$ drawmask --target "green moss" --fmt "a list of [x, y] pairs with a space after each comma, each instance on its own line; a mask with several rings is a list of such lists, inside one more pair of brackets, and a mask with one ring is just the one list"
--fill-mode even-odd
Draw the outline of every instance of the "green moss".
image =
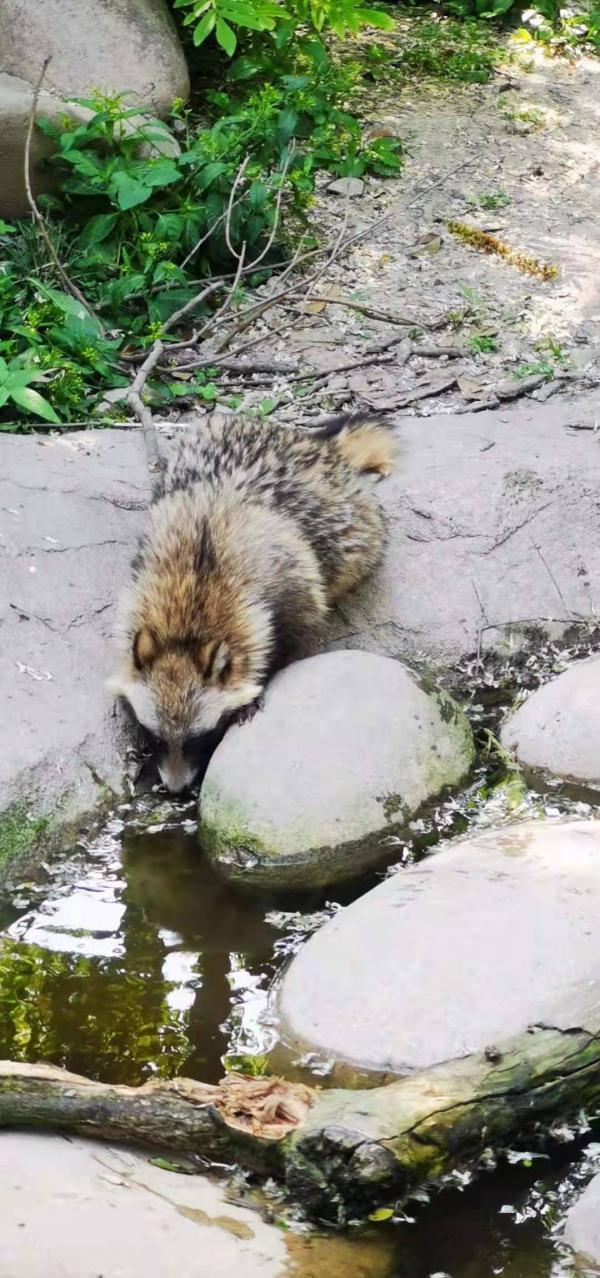
[[14, 860], [22, 858], [48, 830], [50, 822], [47, 816], [31, 817], [25, 805], [21, 804], [15, 804], [0, 816], [0, 867]]
[[377, 801], [381, 802], [386, 821], [391, 822], [403, 815], [403, 803], [401, 795], [396, 793], [388, 793], [390, 794], [377, 796]]

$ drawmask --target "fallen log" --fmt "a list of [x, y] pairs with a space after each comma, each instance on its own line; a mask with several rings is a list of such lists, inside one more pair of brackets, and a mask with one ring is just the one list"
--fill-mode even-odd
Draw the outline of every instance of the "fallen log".
[[474, 1167], [485, 1149], [498, 1148], [600, 1102], [600, 991], [595, 983], [582, 1001], [580, 990], [574, 1006], [551, 1025], [538, 1024], [507, 1042], [370, 1090], [318, 1090], [272, 1077], [253, 1078], [231, 1075], [215, 1087], [184, 1079], [151, 1082], [137, 1088], [105, 1085], [51, 1066], [0, 1062], [0, 1127], [46, 1128], [197, 1154], [219, 1163], [238, 1163], [252, 1170], [284, 1179], [291, 1196], [313, 1217], [337, 1223], [405, 1197], [420, 1184], [435, 1182], [455, 1168]]

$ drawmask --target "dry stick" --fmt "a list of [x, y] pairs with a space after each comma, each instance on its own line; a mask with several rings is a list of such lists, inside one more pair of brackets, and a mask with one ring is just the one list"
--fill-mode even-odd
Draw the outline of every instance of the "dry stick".
[[127, 398], [141, 425], [143, 432], [149, 471], [153, 473], [159, 473], [162, 467], [156, 431], [153, 420], [152, 413], [149, 407], [143, 403], [142, 393], [146, 380], [159, 359], [164, 349], [162, 341], [158, 339], [153, 346], [139, 370], [128, 393]]
[[76, 285], [72, 282], [59, 258], [52, 241], [44, 219], [37, 205], [33, 192], [31, 182], [31, 147], [36, 111], [44, 78], [51, 59], [50, 55], [45, 58], [34, 90], [28, 121], [24, 155], [24, 180], [28, 204], [49, 252], [58, 273], [66, 289], [84, 308], [88, 314], [98, 325], [101, 333], [104, 334], [105, 330], [92, 308]]

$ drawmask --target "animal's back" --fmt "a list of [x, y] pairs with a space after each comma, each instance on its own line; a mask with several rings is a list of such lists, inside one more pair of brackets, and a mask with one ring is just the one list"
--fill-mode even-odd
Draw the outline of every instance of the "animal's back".
[[263, 505], [287, 515], [299, 528], [318, 557], [331, 598], [337, 598], [370, 571], [380, 554], [384, 530], [378, 504], [361, 475], [369, 469], [386, 475], [392, 464], [393, 452], [389, 431], [380, 425], [359, 417], [342, 418], [322, 434], [240, 417], [208, 421], [184, 439], [164, 478], [164, 492], [174, 492], [201, 487], [205, 497], [210, 493], [214, 503], [232, 496], [255, 505]]

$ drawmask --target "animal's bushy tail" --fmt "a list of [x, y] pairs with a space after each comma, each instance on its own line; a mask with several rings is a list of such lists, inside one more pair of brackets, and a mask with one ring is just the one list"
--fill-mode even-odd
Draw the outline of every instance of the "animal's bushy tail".
[[396, 447], [389, 425], [376, 414], [359, 412], [347, 414], [332, 418], [314, 432], [318, 438], [331, 440], [348, 465], [360, 472], [374, 472], [384, 476], [390, 473], [396, 457]]

